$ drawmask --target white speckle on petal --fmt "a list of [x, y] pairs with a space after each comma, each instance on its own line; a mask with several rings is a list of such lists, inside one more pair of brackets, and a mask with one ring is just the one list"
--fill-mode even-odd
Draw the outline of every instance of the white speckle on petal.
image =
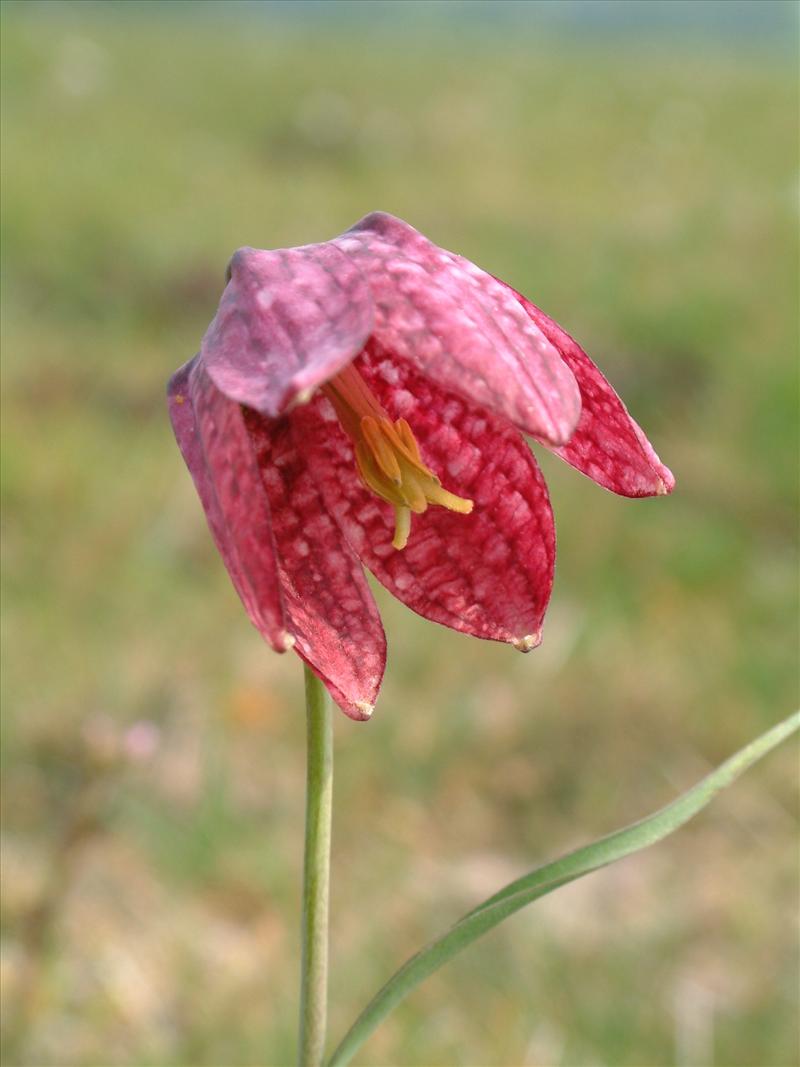
[[378, 369], [380, 375], [383, 380], [392, 385], [396, 385], [399, 380], [399, 372], [396, 366], [389, 360], [384, 360], [379, 364]]
[[399, 415], [403, 416], [412, 411], [415, 405], [414, 396], [409, 391], [400, 389], [393, 396], [394, 407]]
[[326, 397], [319, 407], [319, 413], [322, 420], [328, 423], [339, 422], [334, 409]]

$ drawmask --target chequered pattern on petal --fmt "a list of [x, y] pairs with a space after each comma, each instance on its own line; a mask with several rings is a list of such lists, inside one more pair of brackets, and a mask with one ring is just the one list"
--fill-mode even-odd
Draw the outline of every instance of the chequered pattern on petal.
[[515, 293], [516, 297], [532, 319], [558, 350], [573, 373], [581, 389], [582, 407], [579, 423], [568, 444], [560, 447], [553, 447], [540, 438], [556, 454], [604, 487], [618, 494], [630, 497], [661, 495], [672, 491], [675, 481], [671, 471], [664, 466], [645, 435], [610, 384], [573, 338], [521, 294]]
[[437, 247], [416, 230], [394, 217], [376, 212], [333, 242], [357, 263], [370, 284], [375, 303], [374, 340], [400, 357], [409, 360], [440, 385], [507, 418], [521, 429], [553, 443], [565, 443], [577, 422], [581, 399], [572, 374], [548, 340], [502, 284], [469, 261]]
[[408, 547], [399, 552], [392, 547], [394, 510], [365, 489], [357, 476], [351, 443], [342, 432], [330, 405], [322, 396], [292, 415], [303, 432], [308, 462], [331, 510], [361, 560], [396, 597], [424, 617], [478, 637], [519, 643], [529, 636], [537, 637], [552, 588], [555, 547], [553, 519], [545, 483], [524, 439], [512, 425], [424, 378], [412, 365], [396, 360], [371, 343], [356, 365], [392, 418], [405, 417], [415, 433], [425, 461], [439, 475], [446, 489], [474, 501], [474, 511], [466, 516], [432, 506], [422, 515], [414, 515]]
[[168, 388], [169, 410], [176, 438], [201, 500], [211, 532], [231, 578], [252, 622], [276, 651], [286, 651], [284, 611], [269, 509], [248, 433], [244, 425], [241, 407], [218, 391], [208, 378], [200, 358], [196, 358], [173, 375]]
[[368, 718], [376, 699], [385, 666], [386, 652], [385, 638], [378, 611], [360, 565], [322, 501], [319, 489], [308, 471], [302, 439], [296, 441], [292, 428], [294, 414], [274, 421], [246, 409], [245, 420], [261, 474], [263, 488], [269, 500], [285, 608], [298, 653], [325, 682], [337, 702], [347, 714], [356, 719]]
[[330, 242], [286, 250], [266, 251], [244, 248], [235, 253], [230, 266], [231, 277], [216, 314], [202, 343], [202, 356], [211, 380], [229, 397], [272, 417], [284, 412], [296, 397], [331, 377], [358, 353], [372, 329], [373, 309], [369, 288], [356, 265]]

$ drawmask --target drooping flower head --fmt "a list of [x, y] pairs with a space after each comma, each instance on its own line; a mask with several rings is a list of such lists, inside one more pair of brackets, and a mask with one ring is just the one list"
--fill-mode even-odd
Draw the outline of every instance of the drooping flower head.
[[239, 249], [230, 262], [227, 287], [197, 356], [172, 376], [168, 391], [172, 424], [223, 560], [254, 625], [277, 652], [293, 648], [322, 679], [343, 711], [357, 720], [370, 717], [385, 667], [386, 639], [362, 565], [416, 613], [451, 628], [528, 651], [537, 645], [552, 587], [555, 552], [554, 525], [546, 485], [523, 434], [529, 435], [609, 490], [630, 497], [669, 493], [675, 482], [604, 377], [572, 338], [523, 296], [463, 258], [439, 248], [399, 218], [375, 212], [332, 241], [286, 250]]

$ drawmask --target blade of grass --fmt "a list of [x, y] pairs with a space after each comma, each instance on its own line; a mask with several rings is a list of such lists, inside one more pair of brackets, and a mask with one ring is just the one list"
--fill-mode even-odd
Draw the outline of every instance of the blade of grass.
[[443, 935], [429, 943], [406, 962], [375, 995], [353, 1025], [329, 1060], [328, 1067], [344, 1067], [387, 1015], [426, 978], [483, 934], [526, 905], [568, 883], [655, 843], [677, 830], [709, 803], [713, 796], [800, 727], [799, 711], [764, 733], [727, 760], [696, 785], [667, 806], [647, 817], [541, 867], [511, 883], [464, 916]]

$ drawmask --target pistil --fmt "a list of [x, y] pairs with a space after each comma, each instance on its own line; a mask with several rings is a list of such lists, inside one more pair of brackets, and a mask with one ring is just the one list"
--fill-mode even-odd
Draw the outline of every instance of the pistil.
[[443, 488], [439, 479], [422, 460], [418, 445], [410, 425], [403, 417], [393, 422], [352, 363], [323, 386], [322, 390], [331, 402], [343, 428], [354, 444], [357, 468], [364, 485], [378, 497], [393, 505], [395, 512], [395, 533], [392, 543], [394, 548], [400, 550], [406, 546], [410, 534], [412, 513], [422, 514], [431, 503], [462, 514], [469, 514], [474, 506], [472, 501], [452, 494]]

